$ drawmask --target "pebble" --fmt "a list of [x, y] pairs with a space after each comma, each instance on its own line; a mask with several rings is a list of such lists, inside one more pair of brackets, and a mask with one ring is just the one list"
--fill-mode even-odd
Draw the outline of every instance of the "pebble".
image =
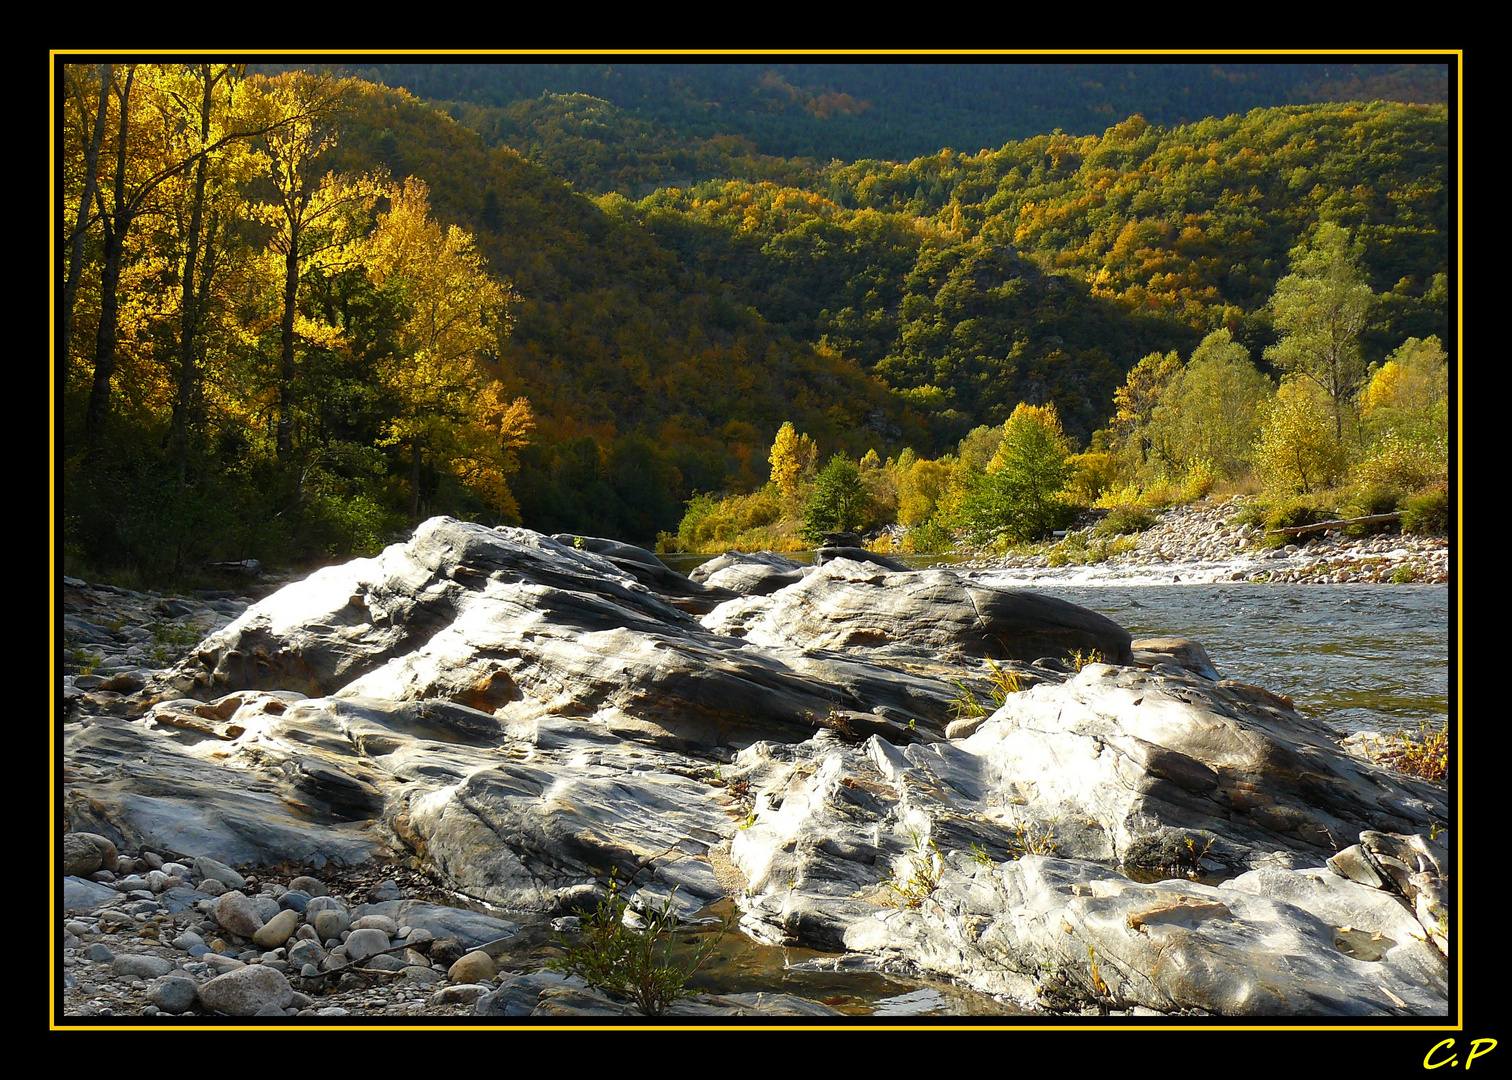
[[[158, 868], [149, 871], [145, 852], [123, 860], [133, 870], [176, 877], [181, 901], [175, 908], [161, 902], [166, 894], [146, 893], [137, 898], [105, 888], [99, 896], [69, 893], [91, 910], [72, 911], [57, 930], [63, 947], [63, 1017], [71, 1018], [113, 1016], [355, 1016], [469, 1016], [477, 996], [494, 988], [490, 984], [433, 1006], [428, 999], [447, 979], [424, 952], [434, 940], [430, 931], [397, 923], [388, 915], [363, 914], [354, 921], [348, 911], [375, 894], [400, 899], [413, 894], [374, 868], [356, 869], [341, 888], [307, 874], [286, 882], [259, 871], [259, 883], [213, 859], [185, 859], [158, 851]], [[339, 923], [347, 941], [334, 956], [321, 947], [309, 918], [322, 915]], [[220, 911], [232, 922], [261, 905], [275, 912], [249, 939], [218, 920]], [[308, 898], [313, 915], [279, 903], [292, 894]], [[426, 899], [438, 900], [418, 875], [409, 875]], [[223, 889], [224, 879], [231, 879], [257, 895]], [[82, 961], [89, 977], [76, 980], [71, 973]], [[358, 958], [365, 973], [348, 970]], [[402, 954], [387, 950], [407, 945]]]

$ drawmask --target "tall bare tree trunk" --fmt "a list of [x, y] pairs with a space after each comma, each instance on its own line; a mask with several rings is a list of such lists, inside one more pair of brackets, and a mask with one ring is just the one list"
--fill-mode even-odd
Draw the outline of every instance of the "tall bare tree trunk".
[[118, 306], [118, 290], [125, 240], [132, 216], [126, 200], [126, 180], [129, 128], [129, 100], [135, 73], [134, 67], [128, 74], [119, 95], [121, 113], [114, 184], [114, 214], [108, 214], [101, 208], [106, 240], [101, 280], [101, 307], [96, 342], [93, 381], [86, 411], [85, 434], [86, 458], [92, 462], [98, 460], [110, 407], [110, 388], [116, 361]]
[[63, 318], [58, 354], [60, 360], [67, 362], [74, 310], [84, 262], [84, 248], [91, 207], [96, 197], [98, 160], [108, 113], [109, 92], [114, 65], [105, 64], [100, 66], [100, 88], [95, 125], [86, 151], [85, 164], [85, 182], [68, 250], [68, 262], [62, 298]]

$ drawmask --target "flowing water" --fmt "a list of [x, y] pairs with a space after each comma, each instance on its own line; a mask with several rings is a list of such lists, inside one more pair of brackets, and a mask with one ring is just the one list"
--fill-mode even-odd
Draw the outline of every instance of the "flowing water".
[[1291, 696], [1299, 709], [1334, 726], [1341, 734], [1393, 732], [1426, 724], [1438, 729], [1447, 721], [1451, 678], [1450, 615], [1447, 587], [1426, 585], [1298, 585], [1228, 584], [1075, 586], [1041, 582], [1033, 587], [1106, 615], [1136, 636], [1185, 636], [1203, 644], [1220, 675]]

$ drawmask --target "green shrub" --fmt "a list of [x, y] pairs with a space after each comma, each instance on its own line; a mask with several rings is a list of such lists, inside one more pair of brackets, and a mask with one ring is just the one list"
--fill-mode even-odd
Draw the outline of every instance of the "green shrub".
[[955, 542], [953, 533], [932, 519], [907, 532], [899, 546], [905, 553], [920, 554], [940, 554], [952, 550]]
[[646, 929], [634, 930], [624, 924], [626, 903], [619, 894], [618, 882], [611, 882], [609, 894], [593, 913], [584, 918], [582, 931], [576, 943], [559, 937], [565, 955], [547, 966], [579, 977], [614, 996], [629, 1000], [645, 1016], [660, 1016], [678, 1000], [697, 993], [687, 985], [694, 974], [706, 964], [734, 921], [728, 917], [717, 931], [695, 946], [679, 946], [674, 937], [678, 922], [671, 900], [644, 913]]
[[687, 508], [675, 538], [669, 534], [657, 540], [659, 549], [706, 552], [731, 545], [741, 534], [773, 524], [782, 517], [781, 498], [772, 484], [761, 490], [747, 495], [733, 495], [716, 500], [712, 495], [695, 493], [686, 504]]
[[1448, 534], [1450, 512], [1447, 485], [1440, 485], [1414, 495], [1405, 500], [1403, 507], [1402, 527], [1404, 532], [1420, 535], [1433, 535], [1442, 536]]
[[813, 494], [804, 510], [802, 532], [806, 539], [817, 543], [824, 532], [852, 530], [864, 524], [865, 510], [869, 500], [868, 492], [862, 482], [859, 469], [842, 454], [835, 454], [815, 479]]
[[[1388, 514], [1397, 510], [1403, 498], [1403, 492], [1392, 484], [1366, 483], [1355, 489], [1343, 508], [1344, 516], [1357, 517]], [[1352, 525], [1346, 528], [1346, 533], [1353, 537], [1359, 537], [1394, 531], [1397, 523], [1391, 522]]]
[[995, 537], [1016, 541], [1035, 540], [1067, 525], [1078, 511], [1063, 495], [1073, 470], [1068, 464], [1069, 448], [1053, 405], [1038, 407], [1020, 403], [1007, 421], [995, 455], [984, 472], [972, 474], [961, 513], [975, 542]]
[[1142, 507], [1131, 505], [1124, 505], [1113, 508], [1092, 530], [1095, 535], [1104, 537], [1141, 532], [1153, 526], [1156, 520], [1155, 515]]

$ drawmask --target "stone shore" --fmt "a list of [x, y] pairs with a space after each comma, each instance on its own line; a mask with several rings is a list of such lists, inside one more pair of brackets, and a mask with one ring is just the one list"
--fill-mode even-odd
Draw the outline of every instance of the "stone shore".
[[1137, 546], [1088, 567], [1057, 566], [1051, 552], [978, 558], [959, 565], [963, 568], [1014, 572], [1031, 580], [1041, 576], [1065, 576], [1080, 569], [1105, 577], [1164, 577], [1184, 582], [1225, 581], [1286, 584], [1447, 583], [1450, 575], [1450, 550], [1447, 538], [1391, 534], [1354, 538], [1337, 529], [1278, 547], [1267, 546], [1263, 529], [1236, 521], [1248, 501], [1242, 496], [1224, 500], [1204, 500], [1159, 512], [1155, 525], [1133, 536]]

